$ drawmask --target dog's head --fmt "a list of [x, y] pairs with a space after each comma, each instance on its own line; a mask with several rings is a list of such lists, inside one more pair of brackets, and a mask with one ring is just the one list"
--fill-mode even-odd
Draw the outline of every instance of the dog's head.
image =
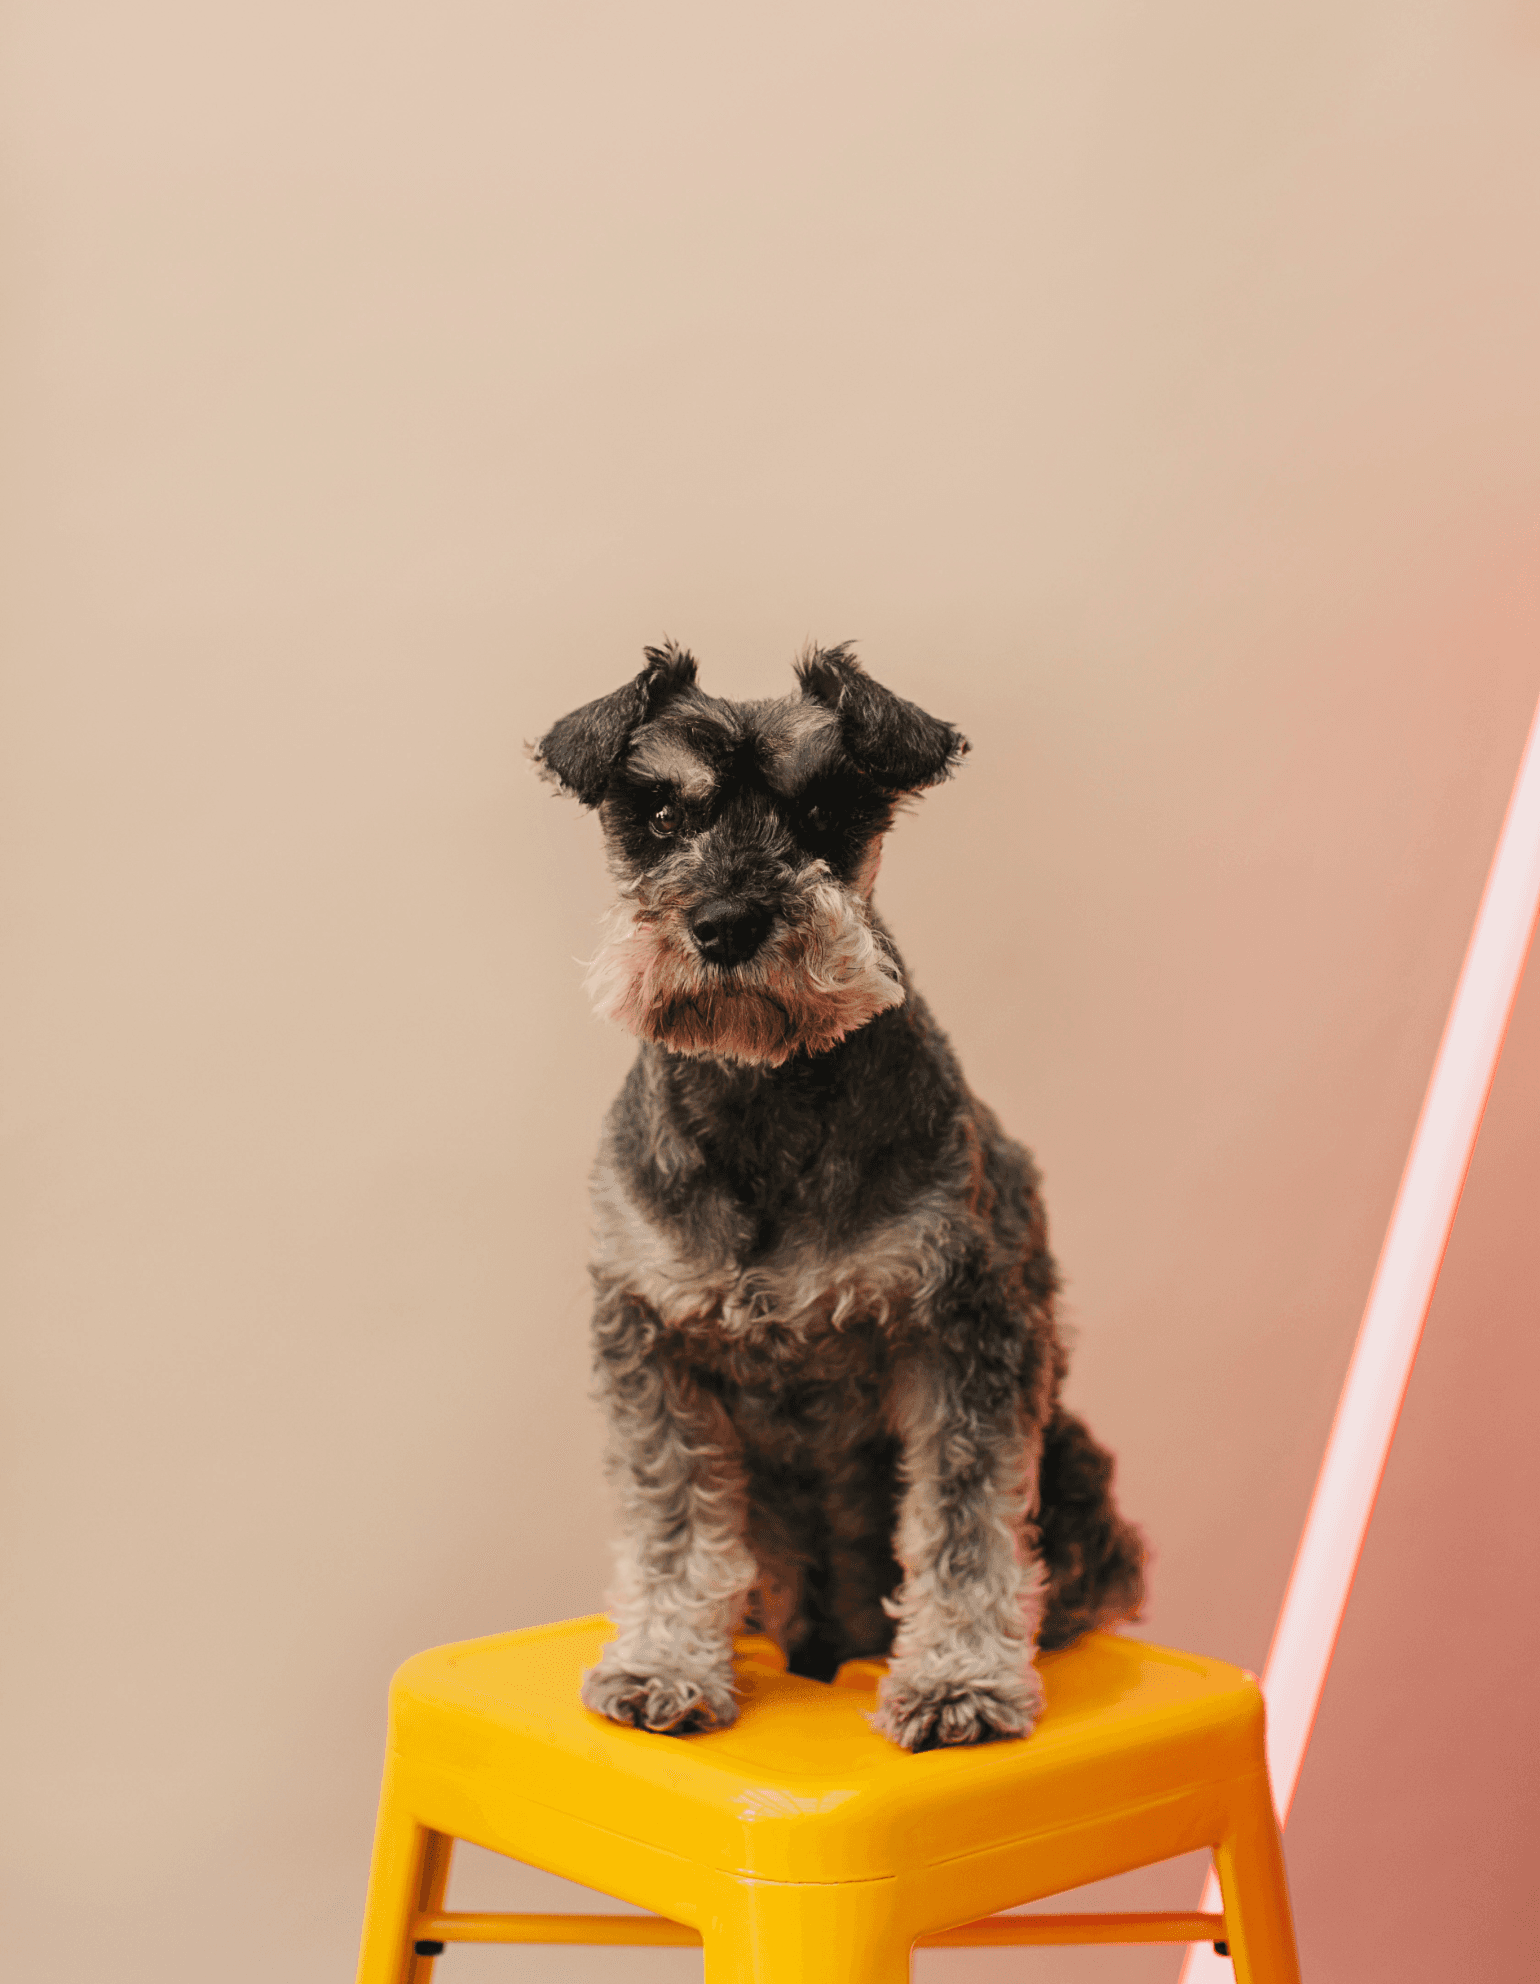
[[797, 665], [800, 695], [740, 704], [704, 694], [692, 655], [672, 645], [646, 649], [647, 666], [626, 686], [560, 719], [534, 750], [541, 771], [600, 815], [622, 899], [588, 979], [599, 1009], [642, 1037], [679, 1052], [778, 1066], [799, 1049], [819, 1053], [904, 998], [897, 965], [873, 922], [870, 901], [884, 835], [902, 799], [945, 778], [968, 747], [957, 731], [871, 681], [846, 647], [808, 652]]

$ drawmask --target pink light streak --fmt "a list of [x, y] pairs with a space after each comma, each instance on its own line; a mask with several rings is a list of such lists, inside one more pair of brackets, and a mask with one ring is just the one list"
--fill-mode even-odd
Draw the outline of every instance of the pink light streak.
[[[1267, 1705], [1269, 1766], [1280, 1823], [1286, 1821], [1502, 1047], [1540, 906], [1540, 714], [1537, 708], [1413, 1138], [1271, 1647], [1262, 1684]], [[1189, 1950], [1180, 1984], [1223, 1984], [1232, 1967], [1204, 1945]], [[1209, 1912], [1221, 1906], [1217, 1880], [1211, 1871], [1200, 1906]]]

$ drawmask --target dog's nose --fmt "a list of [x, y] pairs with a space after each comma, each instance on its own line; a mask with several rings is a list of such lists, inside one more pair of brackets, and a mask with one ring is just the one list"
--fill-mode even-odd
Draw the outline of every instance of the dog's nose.
[[690, 928], [700, 954], [707, 961], [724, 965], [742, 964], [758, 952], [774, 918], [769, 910], [752, 903], [719, 898], [704, 904], [690, 916]]

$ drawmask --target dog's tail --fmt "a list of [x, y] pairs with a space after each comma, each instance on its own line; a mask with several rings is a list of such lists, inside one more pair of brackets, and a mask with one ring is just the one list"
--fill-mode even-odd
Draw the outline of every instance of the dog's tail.
[[1040, 1468], [1039, 1546], [1048, 1574], [1047, 1604], [1037, 1643], [1046, 1652], [1067, 1645], [1085, 1631], [1137, 1616], [1143, 1602], [1146, 1547], [1141, 1533], [1118, 1513], [1113, 1497], [1114, 1460], [1076, 1417], [1057, 1408], [1047, 1428]]

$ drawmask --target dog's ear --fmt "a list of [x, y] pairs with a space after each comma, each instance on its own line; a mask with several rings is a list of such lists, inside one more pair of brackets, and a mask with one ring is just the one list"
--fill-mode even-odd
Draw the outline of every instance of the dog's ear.
[[856, 768], [878, 785], [895, 794], [931, 786], [946, 778], [970, 747], [958, 730], [892, 693], [866, 675], [847, 644], [825, 650], [810, 650], [795, 664], [804, 698], [822, 705], [838, 717], [844, 751]]
[[602, 799], [633, 732], [646, 720], [658, 714], [673, 696], [696, 683], [697, 665], [692, 655], [669, 641], [662, 648], [645, 647], [646, 667], [625, 687], [587, 704], [559, 720], [531, 751], [537, 769], [587, 806], [596, 806]]

